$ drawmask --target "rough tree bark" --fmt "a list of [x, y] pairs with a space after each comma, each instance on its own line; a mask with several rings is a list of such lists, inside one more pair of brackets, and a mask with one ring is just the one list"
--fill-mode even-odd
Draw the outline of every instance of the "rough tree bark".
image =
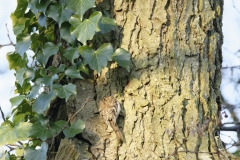
[[[115, 46], [124, 48], [131, 53], [131, 73], [113, 63], [103, 70], [100, 75], [96, 75], [93, 82], [89, 81], [75, 81], [79, 91], [77, 97], [72, 97], [66, 105], [67, 115], [72, 114], [82, 106], [88, 96], [92, 97], [86, 107], [72, 121], [79, 119], [85, 120], [86, 128], [82, 134], [71, 140], [62, 140], [55, 159], [106, 159], [111, 160], [116, 159], [125, 160], [136, 159], [140, 160], [153, 159], [172, 159], [189, 160], [200, 159], [204, 160], [226, 158], [218, 149], [213, 132], [218, 123], [218, 107], [217, 102], [220, 98], [219, 86], [221, 81], [220, 69], [221, 65], [221, 55], [222, 35], [221, 31], [223, 4], [223, 0], [115, 0], [98, 0], [98, 5], [105, 9], [109, 10], [116, 19], [118, 26], [117, 30], [110, 37]], [[107, 126], [99, 116], [97, 104], [104, 95], [113, 95], [121, 104], [122, 110], [117, 122], [125, 138], [125, 142], [119, 144], [112, 129]]]

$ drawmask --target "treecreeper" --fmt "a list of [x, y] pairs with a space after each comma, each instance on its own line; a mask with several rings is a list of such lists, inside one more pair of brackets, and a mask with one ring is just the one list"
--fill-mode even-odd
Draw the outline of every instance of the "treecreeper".
[[118, 140], [123, 142], [124, 141], [122, 132], [120, 130], [116, 122], [117, 119], [121, 110], [120, 104], [119, 103], [114, 97], [110, 96], [106, 97], [104, 97], [104, 98], [100, 100], [99, 105], [99, 111], [101, 116], [104, 120], [106, 124], [112, 128], [115, 132], [118, 139]]

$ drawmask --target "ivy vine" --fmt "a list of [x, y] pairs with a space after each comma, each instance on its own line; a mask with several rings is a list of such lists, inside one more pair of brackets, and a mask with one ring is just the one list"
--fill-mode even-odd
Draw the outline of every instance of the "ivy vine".
[[[7, 117], [0, 127], [0, 146], [6, 145], [11, 149], [17, 149], [17, 155], [13, 155], [5, 151], [0, 153], [1, 156], [6, 159], [16, 159], [19, 155], [22, 159], [31, 160], [41, 160], [46, 159], [47, 153], [49, 147], [45, 140], [56, 137], [62, 131], [66, 138], [72, 137], [82, 132], [85, 126], [84, 121], [78, 120], [70, 126], [69, 121], [60, 120], [51, 124], [46, 116], [46, 113], [50, 106], [50, 102], [57, 97], [68, 100], [70, 96], [74, 96], [77, 94], [75, 85], [71, 83], [71, 79], [84, 79], [91, 76], [94, 70], [98, 73], [107, 65], [109, 61], [115, 61], [120, 66], [126, 68], [129, 72], [130, 64], [130, 53], [122, 48], [115, 49], [111, 43], [106, 43], [100, 44], [96, 49], [94, 44], [98, 35], [107, 33], [114, 30], [117, 25], [114, 19], [112, 19], [106, 11], [102, 12], [96, 10], [95, 0], [18, 0], [18, 4], [16, 10], [11, 16], [13, 27], [13, 31], [17, 38], [17, 42], [15, 46], [15, 52], [7, 53], [7, 58], [9, 62], [9, 68], [15, 70], [16, 81], [15, 84], [16, 88], [14, 93], [19, 95], [10, 99], [12, 107], [12, 118]], [[26, 53], [29, 49], [34, 52], [33, 63], [28, 66], [29, 58]], [[58, 58], [58, 63], [51, 64], [54, 58]], [[26, 139], [28, 143], [22, 143]]]

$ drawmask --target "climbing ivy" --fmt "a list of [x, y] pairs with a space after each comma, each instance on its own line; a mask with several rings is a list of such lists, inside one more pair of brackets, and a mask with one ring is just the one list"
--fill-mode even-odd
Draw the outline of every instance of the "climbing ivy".
[[[17, 156], [22, 156], [22, 158], [27, 160], [46, 159], [47, 152], [49, 147], [46, 141], [54, 138], [62, 132], [66, 138], [74, 137], [77, 134], [82, 132], [85, 126], [84, 122], [79, 120], [71, 125], [69, 123], [70, 119], [67, 121], [60, 120], [56, 122], [50, 122], [46, 114], [50, 106], [51, 101], [58, 97], [67, 101], [69, 97], [77, 94], [75, 85], [71, 83], [73, 79], [82, 79], [91, 77], [94, 70], [99, 74], [104, 67], [106, 67], [109, 61], [115, 61], [120, 66], [126, 68], [129, 72], [130, 64], [130, 53], [121, 48], [115, 49], [111, 43], [107, 43], [99, 44], [98, 36], [107, 33], [115, 29], [116, 25], [115, 20], [109, 17], [106, 10], [105, 12], [97, 11], [96, 7], [95, 0], [18, 0], [18, 4], [15, 11], [11, 16], [13, 27], [13, 31], [17, 38], [17, 42], [15, 46], [15, 51], [7, 54], [10, 69], [15, 70], [16, 81], [15, 83], [16, 87], [15, 92], [17, 96], [10, 99], [12, 106], [12, 118], [7, 117], [0, 127], [0, 146], [5, 145], [10, 146], [16, 143], [17, 152]], [[26, 53], [30, 49], [34, 54], [33, 59], [33, 63], [29, 65], [29, 58]], [[12, 155], [8, 152], [1, 153], [5, 158], [16, 159], [16, 155]], [[58, 63], [52, 63], [55, 58], [57, 58]], [[27, 143], [22, 143], [23, 140], [28, 140]], [[18, 152], [19, 148], [24, 152]], [[94, 45], [95, 41], [98, 45]]]

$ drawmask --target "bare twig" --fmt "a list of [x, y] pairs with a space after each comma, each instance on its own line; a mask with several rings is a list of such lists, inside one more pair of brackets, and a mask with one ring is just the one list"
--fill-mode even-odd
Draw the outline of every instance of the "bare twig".
[[220, 69], [231, 69], [240, 68], [240, 65], [236, 66], [228, 67], [223, 67]]
[[7, 35], [10, 41], [10, 43], [8, 44], [0, 45], [0, 48], [7, 46], [15, 46], [17, 45], [13, 43], [10, 37], [9, 32], [7, 25], [8, 24], [5, 24], [7, 31]]
[[7, 23], [4, 25], [6, 25], [7, 33], [7, 35], [10, 41], [10, 44], [15, 46], [15, 45], [12, 41], [10, 37], [9, 32], [7, 25]]
[[235, 5], [234, 0], [232, 0], [233, 4], [233, 6], [240, 15], [240, 13], [238, 9], [237, 9]]
[[220, 131], [234, 131], [239, 132], [240, 130], [240, 125], [235, 125], [237, 126], [232, 126], [226, 127], [228, 126], [222, 126], [220, 127]]
[[5, 116], [2, 110], [1, 106], [0, 105], [0, 110], [3, 121], [6, 121]]

